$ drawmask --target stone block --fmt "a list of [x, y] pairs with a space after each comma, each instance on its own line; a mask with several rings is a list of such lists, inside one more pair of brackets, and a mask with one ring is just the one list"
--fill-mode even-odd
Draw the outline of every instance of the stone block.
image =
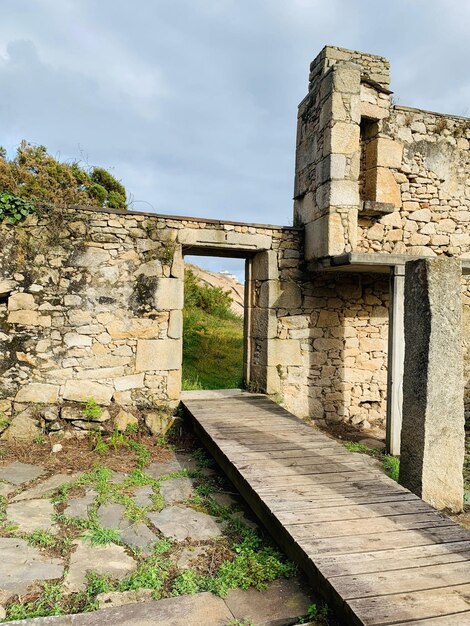
[[351, 156], [360, 149], [360, 128], [358, 124], [354, 123], [340, 122], [336, 122], [331, 129], [326, 129], [324, 141], [324, 154], [325, 156], [330, 153], [336, 153]]
[[384, 107], [368, 102], [361, 100], [360, 106], [361, 116], [365, 118], [377, 120], [381, 120], [386, 118], [390, 115], [388, 107]]
[[245, 249], [270, 250], [272, 243], [272, 237], [268, 235], [253, 233], [242, 233], [228, 230], [226, 242], [233, 247], [238, 246]]
[[209, 244], [226, 244], [226, 232], [219, 229], [212, 229], [198, 228], [196, 229], [184, 228], [179, 230], [177, 239], [180, 244], [187, 245], [199, 245], [203, 246]]
[[360, 69], [358, 65], [351, 63], [340, 63], [335, 66], [335, 70], [333, 74], [333, 89], [338, 92], [350, 94], [359, 94], [361, 89], [361, 82]]
[[76, 375], [77, 379], [84, 380], [98, 380], [109, 379], [119, 377], [123, 375], [125, 371], [124, 367], [120, 366], [118, 367], [105, 367], [94, 369], [79, 369]]
[[16, 310], [10, 312], [6, 321], [11, 324], [17, 324], [27, 326], [41, 326], [41, 317], [37, 311], [29, 310]]
[[37, 436], [42, 434], [42, 430], [39, 428], [37, 420], [33, 419], [29, 411], [26, 410], [22, 412], [14, 415], [8, 428], [1, 434], [0, 439], [7, 441], [17, 440], [32, 441]]
[[92, 381], [84, 380], [70, 380], [72, 379], [66, 381], [61, 394], [63, 399], [72, 401], [85, 402], [91, 398], [93, 398], [99, 405], [106, 405], [110, 404], [111, 399], [113, 392], [113, 387]]
[[184, 285], [183, 280], [171, 278], [159, 278], [156, 287], [154, 297], [154, 305], [156, 310], [160, 311], [178, 309], [182, 310], [184, 302]]
[[182, 310], [171, 310], [169, 318], [168, 333], [168, 337], [172, 339], [179, 339], [182, 337], [183, 323], [182, 314]]
[[427, 223], [431, 221], [432, 217], [432, 214], [430, 210], [425, 208], [423, 209], [416, 210], [412, 212], [411, 212], [407, 219], [409, 219], [414, 221], [425, 222]]
[[17, 283], [13, 280], [3, 279], [4, 280], [0, 280], [0, 297], [5, 298], [3, 297], [9, 296], [12, 291], [17, 287]]
[[76, 333], [66, 333], [64, 336], [64, 343], [67, 348], [80, 347], [90, 347], [92, 344], [92, 338], [89, 336]]
[[253, 258], [252, 263], [252, 280], [276, 280], [278, 277], [278, 266], [277, 251], [271, 250], [268, 250], [257, 253]]
[[311, 260], [328, 256], [328, 215], [325, 215], [305, 225], [305, 255], [307, 260]]
[[139, 423], [137, 418], [133, 414], [126, 411], [121, 408], [114, 420], [114, 424], [116, 429], [121, 432], [125, 432], [130, 425], [136, 427]]
[[114, 386], [117, 391], [126, 391], [126, 390], [142, 388], [144, 387], [144, 373], [140, 374], [136, 374], [119, 377], [114, 379]]
[[330, 191], [329, 206], [339, 207], [348, 206], [359, 206], [359, 186], [357, 181], [345, 180], [333, 180], [330, 184]]
[[175, 370], [181, 368], [182, 356], [181, 352], [182, 350], [181, 341], [176, 339], [149, 340], [141, 339], [137, 343], [137, 347], [135, 369], [136, 373], [151, 371]]
[[298, 579], [279, 579], [269, 585], [267, 589], [260, 594], [255, 588], [245, 590], [235, 589], [228, 592], [225, 602], [235, 618], [234, 623], [251, 622], [260, 626], [264, 625], [279, 626], [283, 624], [296, 624], [302, 617], [306, 615], [311, 604], [311, 600], [306, 587], [303, 587]]
[[106, 329], [112, 339], [138, 339], [142, 338], [151, 339], [159, 336], [159, 327], [158, 320], [143, 318], [116, 319], [107, 324]]
[[148, 412], [145, 416], [144, 420], [147, 427], [153, 436], [159, 436], [165, 434], [174, 422], [174, 418], [166, 413], [162, 412]]
[[368, 200], [374, 200], [378, 202], [388, 203], [397, 208], [402, 206], [400, 188], [391, 170], [383, 167], [378, 167], [367, 170], [365, 189], [365, 195]]
[[345, 234], [343, 225], [341, 215], [337, 213], [331, 213], [328, 217], [328, 226], [327, 249], [327, 255], [332, 256], [343, 253], [345, 248]]
[[176, 369], [168, 372], [167, 383], [167, 394], [169, 400], [179, 400], [181, 392], [182, 382], [182, 374], [181, 369]]
[[378, 138], [369, 142], [366, 147], [366, 168], [369, 169], [375, 167], [400, 168], [402, 162], [403, 152], [403, 145], [400, 143], [394, 140], [386, 138]]
[[251, 310], [251, 336], [256, 338], [267, 339], [273, 338], [277, 336], [277, 318], [274, 311], [272, 309], [264, 308], [255, 308]]
[[16, 402], [27, 403], [32, 403], [53, 404], [57, 402], [59, 389], [57, 385], [38, 383], [30, 383], [21, 387], [16, 395], [15, 400]]
[[84, 251], [75, 253], [70, 263], [74, 267], [83, 267], [95, 270], [109, 261], [111, 257], [109, 251], [94, 246], [90, 246]]
[[267, 365], [270, 366], [275, 367], [279, 365], [288, 366], [298, 366], [302, 365], [302, 356], [300, 348], [300, 343], [298, 340], [288, 339], [273, 339], [268, 341], [267, 354]]
[[411, 261], [406, 264], [405, 281], [405, 351], [403, 385], [403, 418], [401, 440], [400, 483], [437, 508], [461, 511], [463, 504], [463, 477], [462, 472], [465, 450], [464, 390], [462, 340], [463, 332], [461, 294], [461, 262], [457, 259], [442, 258]]
[[13, 293], [8, 299], [8, 310], [11, 311], [30, 310], [34, 310], [38, 308], [38, 306], [35, 302], [33, 295], [28, 293]]

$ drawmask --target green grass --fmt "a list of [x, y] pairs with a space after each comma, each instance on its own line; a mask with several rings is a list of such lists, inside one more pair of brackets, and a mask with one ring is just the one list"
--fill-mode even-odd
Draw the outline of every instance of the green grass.
[[346, 441], [343, 444], [346, 449], [351, 452], [366, 454], [382, 461], [385, 473], [394, 480], [398, 482], [399, 475], [400, 461], [399, 457], [386, 454], [381, 450], [375, 448], [371, 448], [358, 442]]
[[121, 538], [120, 531], [110, 528], [105, 528], [97, 526], [89, 530], [84, 536], [91, 544], [93, 546], [106, 545], [114, 542], [118, 543]]
[[186, 308], [183, 313], [183, 390], [237, 388], [243, 386], [243, 319], [235, 316], [224, 318], [208, 313], [201, 309], [191, 308]]

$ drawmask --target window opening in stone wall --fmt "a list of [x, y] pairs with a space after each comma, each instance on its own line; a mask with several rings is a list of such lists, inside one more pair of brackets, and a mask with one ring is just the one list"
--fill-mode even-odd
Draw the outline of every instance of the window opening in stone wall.
[[245, 339], [244, 323], [245, 301], [245, 259], [195, 256], [185, 256], [185, 293], [183, 315], [183, 363], [182, 368], [183, 390], [242, 388], [244, 384], [244, 361]]
[[360, 199], [363, 201], [375, 201], [377, 197], [377, 178], [376, 174], [377, 162], [377, 156], [375, 151], [371, 150], [372, 144], [377, 135], [378, 130], [377, 125], [377, 121], [372, 119], [362, 117], [360, 127], [360, 172], [359, 181]]

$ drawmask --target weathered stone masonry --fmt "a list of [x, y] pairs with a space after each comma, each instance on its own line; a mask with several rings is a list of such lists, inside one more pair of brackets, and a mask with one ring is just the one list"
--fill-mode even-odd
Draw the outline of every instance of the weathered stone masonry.
[[[444, 255], [470, 260], [470, 120], [393, 105], [389, 88], [389, 63], [381, 57], [327, 46], [311, 64], [308, 94], [299, 106], [294, 201], [295, 229], [155, 215], [70, 209], [59, 222], [29, 217], [21, 226], [2, 225], [0, 304], [1, 410], [7, 417], [32, 403], [38, 406], [80, 402], [91, 397], [115, 411], [120, 407], [150, 411], [155, 404], [178, 402], [181, 387], [181, 348], [184, 254], [216, 254], [247, 258], [247, 304], [245, 376], [255, 388], [282, 396], [287, 408], [302, 416], [384, 428], [387, 409], [399, 413], [402, 361], [400, 345], [404, 264], [410, 258]], [[470, 291], [463, 275], [464, 353], [470, 351]], [[393, 333], [388, 337], [390, 293], [394, 303]], [[465, 377], [468, 381], [470, 362], [467, 355]]]

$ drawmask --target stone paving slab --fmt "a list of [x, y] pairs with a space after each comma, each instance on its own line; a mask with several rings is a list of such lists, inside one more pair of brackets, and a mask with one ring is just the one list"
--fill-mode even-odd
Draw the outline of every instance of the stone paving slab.
[[157, 513], [149, 513], [149, 519], [164, 536], [174, 538], [180, 542], [186, 539], [199, 540], [207, 540], [216, 538], [222, 536], [222, 526], [217, 522], [216, 518], [188, 507], [176, 506], [170, 506]]
[[[24, 539], [10, 538], [0, 538], [0, 587], [1, 591], [9, 591], [12, 595], [25, 593], [30, 585], [35, 582], [62, 578], [64, 568], [62, 560], [57, 558], [48, 558], [37, 548], [30, 546]], [[2, 601], [6, 599], [2, 592]]]
[[0, 482], [0, 496], [2, 497], [6, 497], [11, 493], [17, 489], [17, 486], [14, 485], [10, 483], [4, 482]]
[[18, 486], [36, 479], [37, 478], [46, 472], [43, 468], [31, 464], [27, 464], [17, 461], [16, 461], [8, 465], [0, 468], [0, 480], [8, 482]]
[[117, 530], [121, 529], [120, 528], [120, 524], [123, 519], [126, 508], [124, 505], [116, 503], [109, 503], [100, 505], [97, 511], [97, 516], [101, 525], [105, 528], [109, 528]]
[[144, 469], [145, 473], [156, 479], [172, 473], [184, 470], [192, 471], [197, 469], [197, 462], [189, 455], [181, 453], [176, 455], [168, 461], [160, 462], [154, 462]]
[[135, 569], [137, 565], [136, 561], [126, 553], [124, 548], [115, 544], [110, 544], [103, 546], [91, 546], [87, 541], [78, 539], [74, 542], [75, 548], [71, 555], [70, 560], [69, 570], [64, 580], [64, 587], [70, 592], [76, 592], [84, 590], [86, 586], [86, 576], [88, 571], [94, 571], [100, 574], [112, 576], [114, 578], [121, 579]]
[[111, 528], [120, 531], [121, 535], [121, 541], [127, 545], [136, 548], [141, 549], [144, 553], [148, 553], [152, 544], [157, 541], [158, 537], [146, 525], [141, 522], [134, 523], [125, 516], [125, 507], [117, 503], [109, 503], [100, 506], [97, 511], [97, 515], [101, 525], [106, 528]]
[[12, 499], [13, 502], [16, 502], [31, 499], [40, 498], [51, 495], [56, 490], [63, 485], [69, 484], [81, 476], [81, 471], [80, 473], [68, 474], [57, 474], [50, 477], [44, 481], [27, 490], [23, 491]]
[[299, 579], [281, 579], [271, 583], [267, 590], [261, 592], [252, 588], [245, 590], [238, 589], [230, 590], [225, 599], [227, 605], [234, 617], [240, 621], [250, 619], [254, 626], [284, 626], [295, 624], [299, 618], [306, 615], [312, 601], [300, 584]]
[[207, 550], [206, 546], [189, 546], [182, 549], [176, 564], [178, 569], [183, 570], [191, 567], [192, 564], [199, 558], [205, 555]]
[[146, 555], [150, 554], [152, 544], [158, 540], [158, 536], [149, 529], [144, 523], [140, 522], [134, 523], [129, 520], [123, 520], [120, 527], [121, 535], [121, 541], [125, 544], [133, 548], [139, 549]]
[[94, 501], [98, 494], [95, 490], [87, 490], [84, 496], [70, 499], [67, 507], [65, 508], [64, 513], [66, 516], [81, 519], [87, 519], [89, 511]]
[[176, 502], [181, 502], [190, 498], [193, 492], [193, 485], [191, 479], [184, 477], [163, 481], [160, 485], [160, 492], [166, 504], [172, 504]]
[[96, 600], [100, 609], [122, 606], [142, 602], [148, 602], [153, 601], [153, 596], [156, 590], [150, 589], [139, 589], [130, 591], [101, 593], [97, 595]]
[[178, 597], [137, 604], [131, 604], [84, 614], [31, 619], [4, 623], [10, 626], [102, 626], [108, 623], [117, 626], [226, 626], [234, 617], [223, 600], [208, 592], [204, 592], [195, 595]]
[[57, 526], [53, 523], [52, 518], [55, 513], [54, 505], [48, 500], [37, 499], [32, 500], [26, 500], [8, 505], [6, 511], [7, 521], [17, 526], [19, 531], [26, 533], [30, 533], [36, 530], [43, 530], [53, 532], [57, 532]]
[[153, 488], [149, 485], [147, 485], [137, 489], [134, 494], [133, 498], [136, 503], [139, 507], [145, 508], [153, 506], [153, 501], [152, 497], [154, 494]]

